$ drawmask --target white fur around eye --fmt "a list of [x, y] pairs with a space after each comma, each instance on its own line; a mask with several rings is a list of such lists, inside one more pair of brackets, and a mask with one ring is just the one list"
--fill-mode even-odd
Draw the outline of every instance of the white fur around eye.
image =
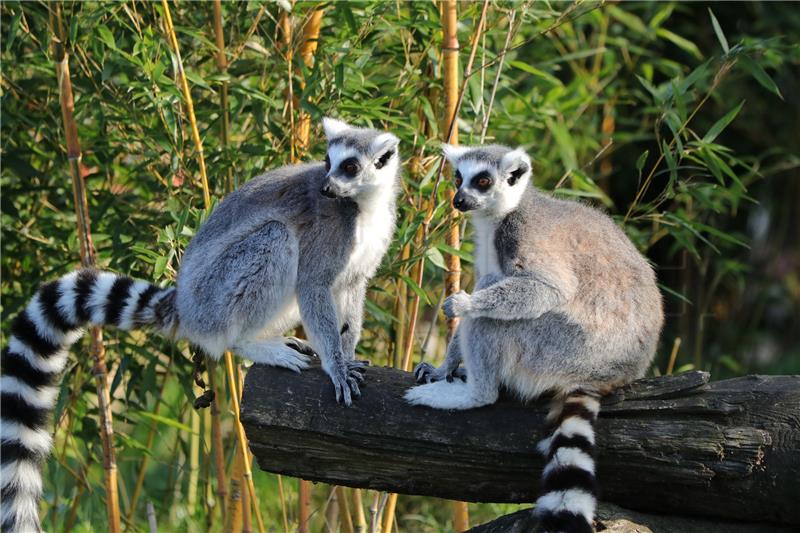
[[339, 143], [329, 146], [327, 154], [329, 158], [332, 170], [338, 169], [339, 164], [346, 159], [353, 157], [358, 157], [359, 153], [353, 149], [348, 147], [340, 143]]
[[494, 171], [493, 167], [487, 163], [470, 159], [459, 162], [458, 167], [457, 167], [464, 181], [462, 187], [470, 185], [472, 177], [481, 172], [486, 171], [493, 175]]

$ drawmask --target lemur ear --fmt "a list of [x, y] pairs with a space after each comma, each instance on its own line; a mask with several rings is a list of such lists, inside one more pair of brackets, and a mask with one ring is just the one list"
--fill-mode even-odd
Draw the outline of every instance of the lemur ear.
[[329, 140], [338, 136], [344, 131], [350, 128], [350, 126], [344, 122], [340, 120], [328, 117], [324, 117], [323, 120], [323, 128], [326, 136]]
[[502, 156], [500, 167], [501, 174], [507, 176], [507, 180], [509, 185], [513, 186], [522, 178], [531, 171], [532, 167], [530, 158], [520, 147]]
[[442, 149], [444, 157], [449, 161], [451, 165], [455, 166], [457, 162], [463, 155], [469, 151], [469, 148], [443, 143], [442, 145]]
[[399, 143], [399, 139], [391, 133], [386, 132], [377, 136], [370, 144], [370, 150], [374, 158], [376, 158], [375, 165], [376, 169], [381, 169], [391, 158], [394, 154]]

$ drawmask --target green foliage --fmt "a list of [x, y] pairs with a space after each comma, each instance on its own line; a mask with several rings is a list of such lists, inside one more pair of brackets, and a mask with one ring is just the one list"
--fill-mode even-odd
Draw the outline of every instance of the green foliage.
[[[771, 368], [786, 372], [800, 370], [798, 347], [781, 329], [797, 324], [800, 279], [795, 271], [764, 263], [786, 244], [797, 247], [785, 224], [800, 197], [797, 189], [772, 186], [798, 167], [797, 98], [798, 46], [787, 38], [800, 22], [789, 6], [753, 4], [694, 5], [677, 3], [588, 3], [493, 2], [460, 113], [461, 143], [479, 143], [488, 117], [487, 141], [523, 146], [535, 159], [535, 184], [558, 195], [591, 203], [609, 211], [658, 268], [669, 319], [656, 367], [663, 370], [675, 336], [684, 340], [677, 368], [703, 367], [727, 376], [761, 368], [748, 352], [757, 353], [762, 341], [788, 353]], [[214, 198], [221, 198], [229, 168], [237, 185], [266, 170], [289, 162], [290, 130], [288, 92], [290, 80], [300, 109], [312, 117], [312, 143], [305, 160], [323, 156], [319, 121], [325, 114], [394, 131], [401, 139], [406, 165], [397, 237], [372, 287], [360, 353], [379, 364], [391, 362], [397, 324], [395, 309], [399, 286], [421, 299], [415, 362], [423, 339], [431, 327], [431, 357], [440, 357], [444, 347], [442, 320], [432, 325], [443, 290], [444, 254], [457, 253], [466, 265], [462, 286], [471, 287], [470, 243], [455, 251], [444, 242], [451, 211], [441, 186], [428, 238], [421, 250], [413, 244], [435, 183], [442, 132], [441, 21], [435, 3], [328, 2], [315, 63], [308, 68], [296, 52], [293, 66], [287, 66], [277, 27], [283, 3], [232, 2], [222, 5], [229, 69], [222, 74], [215, 65], [211, 4], [183, 2], [171, 7], [202, 138]], [[161, 282], [173, 280], [186, 245], [204, 218], [196, 154], [178, 84], [176, 62], [163, 33], [160, 2], [80, 3], [62, 6], [94, 239], [102, 267]], [[71, 271], [78, 263], [78, 247], [48, 19], [54, 3], [2, 3], [2, 265], [3, 329], [40, 282]], [[203, 493], [213, 476], [209, 459], [201, 460], [201, 489], [195, 509], [187, 507], [191, 374], [184, 347], [142, 336], [107, 331], [123, 511], [126, 515], [143, 456], [150, 457], [143, 492], [129, 529], [146, 531], [144, 501], [154, 502], [161, 531], [203, 530], [214, 502]], [[79, 354], [68, 368], [56, 414], [60, 436], [46, 472], [46, 529], [60, 531], [74, 510], [81, 531], [102, 531], [105, 513], [95, 391], [88, 361]], [[401, 498], [397, 514], [402, 531], [451, 531], [449, 507], [428, 498]], [[275, 476], [255, 474], [264, 520], [281, 529]], [[459, 3], [459, 37], [465, 62], [482, 2]], [[221, 143], [220, 83], [229, 83], [230, 146]], [[747, 228], [766, 208], [776, 214], [767, 237]], [[490, 519], [510, 506], [472, 506], [473, 522]], [[317, 4], [303, 0], [292, 7], [296, 22]], [[425, 257], [423, 285], [413, 282], [410, 268]], [[745, 15], [758, 21], [744, 34], [736, 21]], [[146, 444], [151, 426], [158, 432], [153, 447]], [[403, 260], [401, 249], [411, 242], [411, 255]], [[513, 32], [507, 54], [502, 53], [509, 31]], [[769, 317], [776, 305], [785, 315]], [[319, 489], [316, 506], [326, 503]]]

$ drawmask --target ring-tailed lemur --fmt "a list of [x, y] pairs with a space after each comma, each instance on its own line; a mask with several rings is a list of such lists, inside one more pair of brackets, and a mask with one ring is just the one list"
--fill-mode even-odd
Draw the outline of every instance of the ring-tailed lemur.
[[[642, 376], [653, 359], [663, 321], [661, 298], [651, 266], [608, 216], [579, 203], [555, 199], [530, 187], [531, 163], [525, 152], [500, 146], [462, 147], [445, 146], [445, 155], [456, 170], [454, 206], [473, 215], [477, 285], [472, 295], [462, 292], [450, 296], [443, 305], [446, 315], [462, 319], [448, 350], [445, 363], [438, 369], [423, 363], [414, 370], [418, 381], [428, 383], [411, 388], [405, 396], [410, 403], [444, 409], [467, 409], [495, 403], [501, 385], [528, 400], [549, 391], [555, 395], [549, 418], [552, 427], [538, 447], [548, 460], [543, 473], [543, 492], [535, 507], [543, 530], [550, 532], [591, 532], [595, 507], [594, 424], [599, 408], [598, 396]], [[467, 376], [458, 368], [462, 358]]]
[[[8, 346], [3, 349], [0, 380], [1, 498], [0, 522], [2, 530], [26, 533], [39, 530], [38, 500], [43, 488], [39, 467], [52, 445], [48, 419], [58, 395], [60, 376], [67, 363], [67, 348], [82, 336], [85, 325], [113, 325], [126, 330], [150, 325], [163, 334], [187, 339], [215, 359], [229, 349], [255, 362], [284, 367], [297, 371], [308, 366], [306, 354], [317, 351], [334, 385], [337, 400], [349, 405], [352, 397], [359, 397], [365, 362], [355, 360], [355, 348], [360, 336], [366, 287], [388, 247], [394, 228], [400, 164], [397, 138], [390, 133], [351, 127], [341, 121], [325, 118], [324, 129], [329, 143], [325, 161], [284, 167], [257, 177], [227, 197], [198, 230], [183, 256], [176, 287], [164, 288], [107, 272], [79, 270], [42, 286], [22, 312], [13, 320]], [[310, 338], [310, 345], [280, 335], [301, 323]]]

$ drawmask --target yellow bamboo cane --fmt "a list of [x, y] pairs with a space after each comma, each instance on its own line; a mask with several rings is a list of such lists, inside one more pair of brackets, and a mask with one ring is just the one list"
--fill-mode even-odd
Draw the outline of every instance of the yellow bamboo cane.
[[[69, 68], [68, 55], [65, 45], [65, 34], [61, 17], [60, 3], [51, 12], [50, 21], [54, 38], [53, 47], [59, 91], [60, 102], [73, 190], [74, 205], [82, 266], [87, 267], [96, 267], [96, 255], [92, 240], [87, 195], [80, 169], [81, 151], [74, 114], [74, 101]], [[91, 354], [94, 361], [93, 374], [95, 378], [99, 411], [108, 522], [108, 532], [113, 533], [121, 532], [117, 469], [114, 446], [113, 426], [102, 332], [99, 327], [92, 327], [90, 332], [91, 340]]]
[[[176, 34], [174, 28], [167, 0], [161, 0], [164, 13], [165, 30], [176, 57], [181, 85], [191, 126], [193, 138], [198, 155], [204, 203], [206, 210], [211, 208], [211, 200], [202, 146], [187, 79], [185, 75]], [[247, 440], [239, 416], [239, 394], [235, 374], [233, 370], [233, 358], [230, 352], [226, 350], [224, 357], [231, 394], [232, 407], [235, 415], [235, 424], [240, 450], [244, 464], [244, 475], [249, 496], [252, 502], [258, 502], [248, 459], [248, 449]], [[258, 504], [254, 505], [257, 524], [260, 533], [266, 533]]]

